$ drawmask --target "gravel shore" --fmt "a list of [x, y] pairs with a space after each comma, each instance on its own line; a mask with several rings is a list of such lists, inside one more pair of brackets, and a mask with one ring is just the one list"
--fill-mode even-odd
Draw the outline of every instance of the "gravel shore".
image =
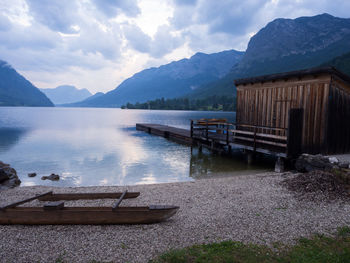
[[[120, 225], [92, 226], [0, 226], [0, 262], [54, 262], [59, 258], [66, 262], [88, 262], [93, 260], [105, 262], [146, 262], [163, 252], [173, 248], [179, 248], [200, 243], [219, 242], [225, 240], [231, 240], [264, 244], [275, 242], [291, 243], [300, 237], [320, 233], [331, 234], [338, 228], [350, 224], [350, 203], [339, 200], [328, 202], [320, 200], [316, 202], [298, 199], [290, 192], [280, 185], [281, 181], [292, 174], [279, 175], [274, 173], [261, 174], [198, 180], [191, 182], [123, 187], [98, 187], [56, 188], [39, 186], [31, 187], [21, 187], [0, 192], [0, 205], [50, 190], [57, 192], [106, 192], [121, 191], [127, 188], [130, 191], [141, 191], [139, 198], [123, 200], [122, 205], [170, 204], [180, 206], [178, 213], [168, 221], [159, 224], [126, 226]], [[111, 205], [115, 200], [95, 200], [91, 201], [78, 201], [64, 202], [68, 205]], [[29, 205], [39, 205], [40, 201], [33, 201]]]

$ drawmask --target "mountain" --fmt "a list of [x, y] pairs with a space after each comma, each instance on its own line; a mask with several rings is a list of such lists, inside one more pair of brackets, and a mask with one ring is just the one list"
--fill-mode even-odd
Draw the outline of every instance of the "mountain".
[[52, 102], [37, 88], [31, 83], [27, 80], [14, 69], [6, 62], [0, 60], [0, 106], [50, 106], [54, 106]]
[[65, 107], [77, 107], [77, 104], [85, 104], [92, 100], [93, 100], [99, 97], [104, 95], [104, 93], [102, 92], [98, 92], [93, 95], [89, 97], [84, 100], [77, 103], [72, 103], [62, 104], [58, 106]]
[[102, 96], [86, 101], [76, 103], [71, 106], [110, 107], [119, 107], [123, 104], [129, 102], [133, 103], [138, 102], [143, 102], [152, 99], [164, 97], [165, 98], [172, 98], [182, 96], [196, 89], [201, 85], [217, 80], [226, 75], [231, 69], [242, 57], [244, 53], [234, 50], [230, 50], [212, 54], [197, 53], [189, 59], [184, 59], [177, 61], [155, 68], [146, 69], [125, 80], [115, 89]]
[[228, 94], [234, 92], [233, 81], [234, 79], [303, 69], [318, 66], [338, 56], [340, 56], [350, 51], [350, 19], [340, 18], [325, 14], [309, 17], [302, 17], [295, 19], [277, 19], [269, 23], [250, 39], [247, 49], [241, 61], [232, 68], [231, 72], [219, 80], [206, 85], [203, 85], [190, 96], [197, 97], [209, 96], [215, 94]]
[[327, 62], [322, 64], [321, 66], [330, 66], [334, 67], [344, 73], [350, 76], [350, 52], [343, 55], [337, 57]]
[[85, 99], [84, 101], [90, 101], [95, 99], [101, 96], [106, 95], [102, 92], [98, 92], [93, 95]]
[[81, 101], [91, 96], [92, 94], [86, 89], [77, 89], [76, 87], [68, 85], [63, 85], [52, 89], [41, 89], [42, 92], [45, 93], [48, 98], [55, 104], [60, 104], [71, 103]]

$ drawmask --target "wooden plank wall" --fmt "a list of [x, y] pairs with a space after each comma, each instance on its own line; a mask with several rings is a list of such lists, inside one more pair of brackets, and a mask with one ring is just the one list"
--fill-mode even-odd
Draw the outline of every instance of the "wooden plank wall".
[[332, 81], [329, 98], [330, 103], [329, 110], [329, 117], [328, 128], [327, 151], [329, 153], [343, 153], [350, 152], [350, 86], [345, 85], [339, 81]]
[[[302, 151], [310, 153], [321, 153], [325, 147], [327, 126], [328, 102], [330, 76], [321, 76], [317, 77], [312, 76], [301, 79], [291, 79], [272, 82], [248, 84], [237, 86], [237, 106], [236, 123], [283, 128], [288, 128], [288, 115], [291, 108], [304, 108], [304, 119], [302, 137]], [[282, 130], [274, 133], [280, 135], [287, 135]], [[271, 133], [271, 131], [266, 130], [259, 132]]]

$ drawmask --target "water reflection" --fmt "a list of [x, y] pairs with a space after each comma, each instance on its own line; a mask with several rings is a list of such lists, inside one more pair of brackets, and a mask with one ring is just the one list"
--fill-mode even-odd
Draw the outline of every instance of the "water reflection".
[[[191, 148], [186, 146], [174, 143], [163, 138], [136, 131], [135, 123], [156, 123], [185, 128], [189, 128], [190, 119], [199, 119], [204, 117], [215, 118], [226, 118], [232, 122], [234, 118], [234, 113], [168, 111], [146, 111], [113, 109], [19, 108], [0, 108], [0, 160], [11, 164], [17, 171], [23, 185], [85, 186], [98, 185], [131, 185], [143, 183], [159, 183], [185, 181], [191, 180], [218, 172], [229, 172], [242, 169], [252, 169], [238, 160], [206, 154], [191, 154]], [[52, 173], [58, 174], [62, 177], [58, 182], [44, 181], [40, 179]], [[36, 171], [37, 177], [29, 178], [27, 174]]]
[[270, 170], [273, 166], [273, 160], [266, 157], [259, 157], [263, 159], [258, 159], [253, 163], [249, 165], [246, 161], [246, 157], [243, 152], [238, 149], [232, 151], [231, 155], [225, 154], [216, 154], [209, 152], [209, 150], [205, 148], [201, 151], [196, 147], [193, 147], [191, 152], [190, 163], [190, 177], [197, 179], [212, 177], [214, 174], [217, 175], [228, 173], [232, 175], [238, 175], [253, 171], [260, 172]]
[[23, 128], [1, 128], [0, 126], [0, 152], [4, 152], [8, 151], [12, 147], [19, 142], [19, 141], [28, 131], [27, 129]]

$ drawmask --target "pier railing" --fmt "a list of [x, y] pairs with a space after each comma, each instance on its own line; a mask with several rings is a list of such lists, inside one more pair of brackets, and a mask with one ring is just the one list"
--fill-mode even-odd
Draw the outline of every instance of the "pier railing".
[[253, 151], [264, 152], [273, 152], [287, 154], [288, 150], [288, 129], [284, 128], [262, 126], [254, 125], [231, 123], [226, 122], [226, 120], [212, 119], [201, 119], [199, 120], [191, 120], [191, 138], [204, 142], [217, 143], [223, 145], [229, 145], [233, 144], [238, 145], [245, 146]]

